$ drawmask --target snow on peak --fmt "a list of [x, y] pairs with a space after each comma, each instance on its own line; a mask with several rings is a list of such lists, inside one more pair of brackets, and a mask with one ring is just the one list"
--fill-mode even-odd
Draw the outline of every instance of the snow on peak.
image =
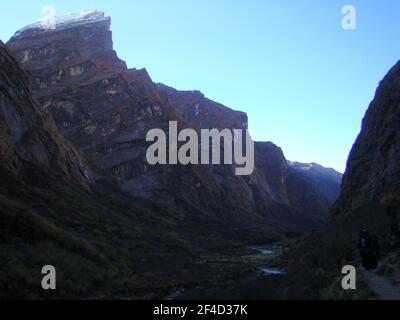
[[107, 21], [109, 18], [105, 16], [104, 12], [98, 11], [97, 9], [93, 9], [85, 10], [81, 12], [68, 14], [64, 16], [56, 16], [54, 7], [50, 6], [43, 11], [46, 15], [46, 17], [17, 31], [14, 37], [18, 37], [28, 30], [54, 30], [65, 29], [74, 26], [90, 23], [98, 21]]

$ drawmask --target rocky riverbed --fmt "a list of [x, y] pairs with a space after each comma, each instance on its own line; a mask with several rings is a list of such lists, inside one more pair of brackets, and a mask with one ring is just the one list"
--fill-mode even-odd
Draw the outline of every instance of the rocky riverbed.
[[[203, 256], [196, 262], [200, 265], [207, 266], [210, 270], [208, 280], [191, 287], [182, 287], [173, 288], [165, 298], [167, 300], [193, 299], [204, 298], [214, 299], [235, 298], [250, 299], [253, 295], [265, 298], [272, 298], [273, 290], [274, 285], [286, 274], [279, 266], [279, 258], [285, 250], [282, 246], [276, 246], [266, 245], [262, 246], [247, 247], [239, 250], [237, 255], [227, 254], [228, 255], [219, 254]], [[270, 289], [263, 292], [262, 287]], [[252, 290], [252, 286], [254, 291], [249, 294]], [[260, 285], [265, 283], [269, 285]]]

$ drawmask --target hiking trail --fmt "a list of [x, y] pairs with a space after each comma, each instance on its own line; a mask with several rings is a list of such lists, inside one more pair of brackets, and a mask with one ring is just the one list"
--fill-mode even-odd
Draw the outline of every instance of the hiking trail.
[[382, 276], [370, 271], [364, 272], [364, 276], [371, 288], [378, 296], [378, 299], [383, 300], [400, 300], [400, 287], [396, 286], [388, 277]]

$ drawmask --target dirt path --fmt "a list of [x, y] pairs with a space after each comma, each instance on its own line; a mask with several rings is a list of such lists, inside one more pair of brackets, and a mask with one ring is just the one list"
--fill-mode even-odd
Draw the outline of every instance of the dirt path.
[[368, 282], [371, 288], [378, 296], [380, 300], [400, 300], [400, 287], [393, 284], [390, 278], [384, 277], [372, 272], [368, 271], [364, 273], [365, 278]]

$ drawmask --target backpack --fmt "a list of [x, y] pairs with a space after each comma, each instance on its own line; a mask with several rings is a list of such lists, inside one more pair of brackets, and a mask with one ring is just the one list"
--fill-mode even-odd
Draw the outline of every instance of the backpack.
[[369, 231], [361, 231], [359, 237], [359, 241], [358, 248], [360, 249], [364, 249], [364, 250], [372, 248], [371, 247], [371, 241], [370, 236], [368, 232]]

